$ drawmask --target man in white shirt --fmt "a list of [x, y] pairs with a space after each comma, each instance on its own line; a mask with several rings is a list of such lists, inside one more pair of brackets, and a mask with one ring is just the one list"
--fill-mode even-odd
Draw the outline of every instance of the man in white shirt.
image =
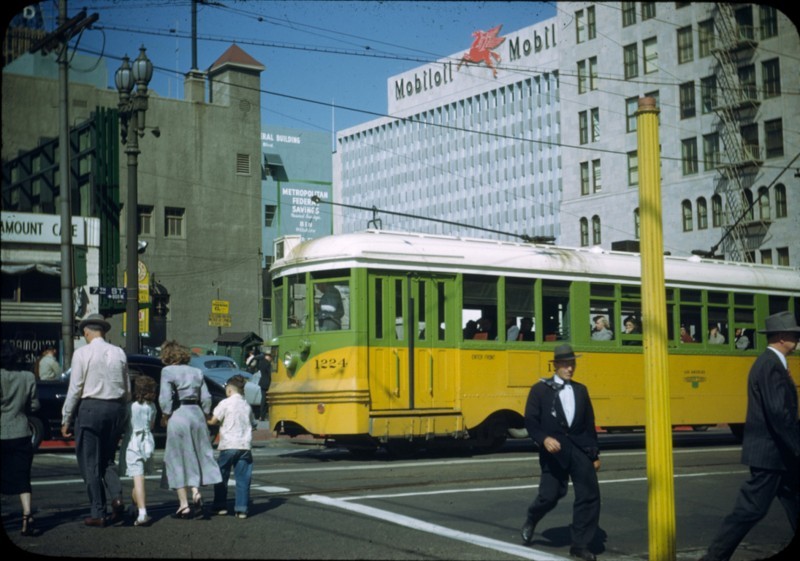
[[[120, 348], [105, 341], [104, 336], [111, 325], [99, 314], [92, 314], [80, 322], [79, 327], [88, 343], [74, 352], [72, 361], [69, 387], [62, 412], [62, 436], [68, 438], [73, 436], [73, 424], [79, 468], [87, 487], [92, 515], [83, 521], [87, 526], [101, 527], [121, 521], [124, 513], [121, 485], [115, 462], [115, 455], [126, 417], [126, 405], [130, 398], [130, 383], [125, 352]], [[107, 497], [112, 498], [112, 511], [110, 516], [106, 515]]]

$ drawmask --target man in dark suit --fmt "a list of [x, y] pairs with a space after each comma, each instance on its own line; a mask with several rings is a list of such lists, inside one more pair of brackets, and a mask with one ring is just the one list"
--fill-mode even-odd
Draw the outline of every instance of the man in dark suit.
[[600, 493], [596, 472], [600, 467], [598, 443], [592, 404], [586, 387], [572, 380], [576, 367], [576, 356], [569, 344], [563, 344], [555, 348], [552, 362], [555, 372], [553, 378], [543, 378], [530, 389], [525, 412], [525, 423], [529, 435], [538, 446], [541, 475], [538, 495], [528, 509], [526, 521], [521, 532], [524, 543], [531, 543], [536, 525], [566, 495], [570, 477], [575, 491], [570, 555], [586, 561], [594, 561], [597, 557], [587, 548], [598, 528], [600, 509]]
[[798, 472], [800, 468], [800, 426], [798, 422], [798, 403], [796, 386], [790, 375], [786, 358], [797, 347], [800, 328], [792, 312], [781, 312], [768, 317], [765, 322], [765, 330], [758, 331], [768, 335], [768, 348], [754, 363], [748, 376], [748, 401], [742, 452], [742, 462], [750, 467], [750, 477], [741, 487], [733, 512], [726, 517], [702, 560], [707, 561], [728, 561], [745, 535], [767, 514], [774, 497], [778, 498], [786, 511], [792, 529], [796, 534], [798, 517], [800, 513], [800, 488], [798, 484]]

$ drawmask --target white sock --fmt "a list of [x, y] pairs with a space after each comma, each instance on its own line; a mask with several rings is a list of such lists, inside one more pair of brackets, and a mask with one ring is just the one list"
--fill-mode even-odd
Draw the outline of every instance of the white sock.
[[138, 520], [142, 521], [146, 519], [147, 515], [147, 511], [146, 508], [139, 508], [138, 511]]

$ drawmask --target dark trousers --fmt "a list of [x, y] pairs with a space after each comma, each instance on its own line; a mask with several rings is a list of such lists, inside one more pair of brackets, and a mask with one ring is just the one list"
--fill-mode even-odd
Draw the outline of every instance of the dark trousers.
[[76, 454], [80, 471], [85, 482], [90, 503], [92, 519], [105, 517], [107, 498], [122, 500], [122, 489], [116, 465], [114, 460], [125, 418], [125, 405], [121, 402], [90, 399], [83, 399], [80, 403], [75, 423]]
[[268, 415], [268, 410], [267, 399], [268, 389], [261, 388], [261, 397], [259, 411], [259, 420], [265, 420]]
[[708, 550], [708, 557], [713, 560], [726, 561], [730, 558], [741, 541], [746, 535], [768, 512], [773, 499], [777, 497], [785, 510], [794, 534], [797, 530], [798, 516], [800, 516], [800, 498], [798, 494], [798, 476], [797, 472], [766, 470], [751, 467], [749, 479], [741, 486], [733, 511], [724, 520]]
[[600, 503], [600, 493], [597, 475], [592, 462], [585, 453], [575, 447], [571, 448], [568, 468], [561, 466], [554, 457], [541, 457], [540, 463], [542, 470], [538, 495], [528, 508], [528, 520], [536, 524], [557, 505], [558, 501], [566, 495], [570, 478], [572, 479], [575, 496], [572, 525], [570, 526], [572, 546], [582, 548], [586, 548], [594, 537], [599, 525]]

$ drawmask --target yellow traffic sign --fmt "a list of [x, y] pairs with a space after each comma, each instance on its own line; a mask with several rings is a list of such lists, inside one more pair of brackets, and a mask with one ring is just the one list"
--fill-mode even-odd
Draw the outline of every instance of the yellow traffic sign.
[[212, 307], [211, 305], [212, 314], [222, 314], [226, 315], [229, 314], [229, 301], [221, 300], [212, 300]]
[[229, 314], [225, 314], [211, 313], [209, 316], [208, 325], [218, 327], [232, 327], [231, 317]]

